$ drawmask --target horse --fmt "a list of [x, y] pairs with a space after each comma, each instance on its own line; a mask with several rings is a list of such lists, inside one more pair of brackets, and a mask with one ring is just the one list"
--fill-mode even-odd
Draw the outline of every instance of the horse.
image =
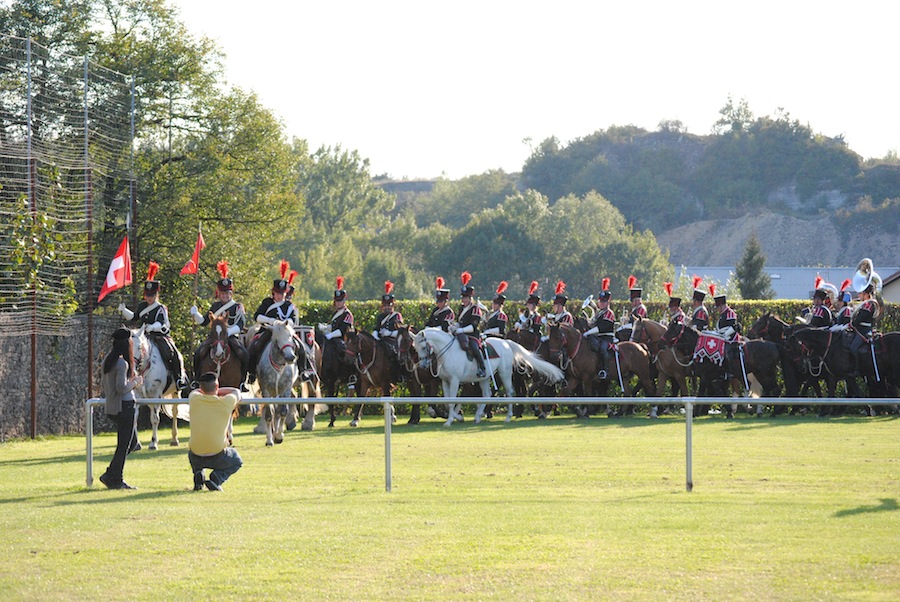
[[674, 380], [678, 388], [679, 396], [689, 394], [687, 379], [691, 376], [690, 357], [679, 357], [674, 348], [662, 345], [662, 337], [668, 327], [656, 321], [636, 316], [631, 336], [631, 341], [646, 345], [651, 355], [651, 363], [656, 365], [659, 375], [657, 381], [656, 396], [663, 397], [668, 379]]
[[[261, 352], [257, 367], [258, 383], [262, 398], [293, 398], [293, 387], [299, 373], [296, 362], [298, 343], [294, 335], [293, 323], [289, 321], [277, 321], [269, 324], [272, 337]], [[288, 404], [265, 404], [262, 411], [266, 424], [266, 446], [283, 443], [285, 424], [290, 410]]]
[[[519, 344], [545, 361], [550, 361], [549, 352], [549, 346], [547, 341], [542, 341], [541, 337], [528, 329], [521, 330], [512, 329], [506, 334], [506, 338]], [[517, 370], [513, 376], [513, 384], [518, 397], [530, 397], [536, 393], [541, 397], [552, 397], [556, 395], [554, 386], [544, 381], [533, 379], [529, 387], [526, 381], [527, 373]], [[541, 404], [533, 407], [537, 418], [544, 419], [557, 409], [557, 404]], [[518, 417], [521, 417], [521, 410], [517, 408]]]
[[[194, 378], [211, 371], [216, 374], [220, 387], [228, 387], [239, 388], [241, 384], [241, 362], [239, 357], [231, 352], [228, 332], [228, 314], [217, 316], [209, 312], [209, 329], [207, 339], [200, 345], [209, 349], [198, 357], [198, 373]], [[227, 434], [229, 444], [233, 443], [233, 429], [230, 421]], [[232, 415], [232, 420], [237, 417], [237, 407]]]
[[[346, 384], [346, 397], [356, 396], [355, 389], [358, 379], [358, 375], [352, 356], [346, 352], [344, 340], [326, 339], [320, 329], [315, 330], [315, 340], [319, 348], [316, 359], [318, 374], [325, 396], [330, 398], [335, 396], [340, 383]], [[329, 407], [329, 427], [334, 427], [337, 414], [337, 405], [332, 403]]]
[[[143, 377], [143, 384], [134, 390], [136, 397], [147, 399], [170, 397], [178, 397], [178, 391], [157, 347], [150, 340], [145, 331], [145, 325], [137, 329], [129, 329], [131, 333], [131, 340], [135, 363], [135, 371]], [[159, 415], [161, 407], [166, 415], [172, 418], [171, 446], [179, 446], [177, 421], [179, 417], [189, 421], [189, 411], [187, 407], [180, 409], [178, 404], [150, 404], [150, 420], [152, 428], [152, 435], [149, 448], [155, 451], [158, 447], [158, 430], [160, 419]]]
[[[571, 396], [580, 384], [586, 395], [590, 395], [595, 389], [595, 383], [600, 383], [601, 393], [608, 385], [608, 380], [600, 381], [596, 377], [600, 369], [604, 367], [610, 375], [620, 375], [624, 396], [631, 396], [633, 392], [629, 380], [630, 376], [636, 375], [647, 391], [653, 391], [655, 387], [650, 374], [650, 354], [646, 347], [637, 343], [626, 341], [617, 344], [618, 353], [610, 353], [607, 366], [601, 366], [598, 354], [591, 350], [590, 346], [577, 328], [563, 324], [553, 324], [549, 331], [549, 344], [551, 360], [559, 363], [566, 373], [566, 385], [563, 389], [565, 395]], [[586, 409], [576, 407], [576, 416], [587, 417]]]
[[[440, 379], [432, 374], [429, 369], [419, 366], [420, 358], [413, 344], [413, 337], [418, 332], [415, 328], [408, 325], [401, 325], [398, 330], [399, 355], [401, 367], [407, 374], [406, 382], [412, 396], [417, 397], [437, 397], [441, 383]], [[415, 425], [420, 422], [421, 412], [421, 404], [412, 404], [408, 424]], [[439, 408], [433, 404], [428, 406], [427, 411], [432, 417], [441, 417], [445, 419], [449, 416], [443, 415], [443, 405]]]
[[[362, 330], [350, 330], [345, 337], [346, 353], [352, 358], [359, 376], [357, 383], [357, 396], [366, 397], [370, 389], [378, 389], [382, 396], [389, 396], [398, 379], [394, 375], [394, 360], [391, 356], [394, 352], [386, 347], [387, 343], [380, 342], [371, 334]], [[358, 404], [354, 411], [350, 426], [357, 427], [361, 419], [363, 411], [363, 404]], [[396, 423], [396, 416], [392, 405], [391, 423]]]
[[[563, 379], [563, 372], [555, 366], [537, 357], [517, 343], [504, 339], [490, 337], [483, 342], [489, 356], [484, 360], [487, 373], [484, 377], [477, 377], [477, 363], [468, 359], [467, 354], [457, 342], [455, 336], [438, 328], [425, 328], [413, 337], [413, 343], [421, 359], [419, 364], [430, 369], [433, 374], [441, 379], [445, 398], [457, 398], [460, 382], [472, 382], [481, 385], [482, 398], [490, 398], [490, 383], [495, 373], [499, 376], [508, 397], [513, 397], [512, 372], [514, 367], [522, 367], [539, 373], [553, 383]], [[450, 427], [455, 420], [462, 420], [461, 404], [449, 403], [448, 408], [449, 417], [444, 425]], [[485, 403], [477, 406], [475, 422], [480, 422]], [[508, 410], [505, 422], [511, 421], [513, 411], [512, 404], [508, 404]]]
[[[758, 396], [749, 377], [751, 373], [762, 387], [764, 395], [776, 397], [781, 393], [777, 380], [777, 367], [780, 362], [780, 356], [777, 346], [769, 341], [757, 340], [750, 340], [741, 343], [740, 355], [735, 359], [727, 349], [721, 365], [708, 358], [692, 359], [692, 363], [701, 380], [699, 395], [713, 395], [713, 383], [723, 382], [726, 372], [734, 375], [729, 380], [734, 397], [740, 394], [742, 382], [741, 375], [748, 374], [747, 390], [754, 396]], [[665, 344], [683, 352], [690, 352], [693, 356], [700, 333], [682, 323], [671, 323], [662, 339]], [[733, 418], [734, 408], [732, 404], [725, 404], [726, 418]], [[758, 406], [757, 415], [762, 415], [762, 407]], [[724, 390], [718, 394], [724, 395]]]

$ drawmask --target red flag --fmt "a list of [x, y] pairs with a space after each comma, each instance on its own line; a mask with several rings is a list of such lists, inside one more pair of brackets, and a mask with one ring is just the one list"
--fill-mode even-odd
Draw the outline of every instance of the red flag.
[[98, 297], [98, 303], [109, 293], [113, 291], [126, 286], [132, 284], [132, 269], [130, 255], [130, 246], [126, 235], [112, 260], [105, 280]]
[[192, 257], [183, 267], [180, 273], [181, 275], [196, 274], [199, 266], [199, 259], [200, 251], [206, 247], [204, 239], [203, 241], [202, 233], [198, 231], [198, 237]]

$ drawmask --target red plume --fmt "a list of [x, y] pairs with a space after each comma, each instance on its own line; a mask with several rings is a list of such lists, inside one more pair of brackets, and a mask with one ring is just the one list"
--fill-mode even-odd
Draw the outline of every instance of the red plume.
[[147, 279], [148, 281], [153, 280], [157, 273], [158, 273], [159, 267], [158, 263], [154, 262], [155, 261], [150, 261], [148, 266]]
[[605, 291], [609, 290], [610, 283], [610, 279], [608, 278], [603, 278], [601, 281], [601, 290]]
[[664, 282], [663, 286], [666, 293], [669, 297], [673, 297], [673, 283], [671, 282]]
[[439, 276], [435, 278], [435, 283], [436, 289], [443, 289], [445, 284], [445, 281], [443, 277]]
[[285, 279], [290, 269], [289, 263], [285, 260], [281, 260], [280, 265], [280, 273], [281, 279]]
[[384, 286], [385, 294], [391, 294], [394, 288], [394, 284], [390, 281], [385, 281]]
[[295, 270], [291, 270], [289, 275], [288, 278], [288, 284], [292, 284], [295, 278], [298, 274], [299, 273]]
[[637, 279], [635, 276], [631, 275], [628, 278], [627, 285], [628, 283], [628, 289], [634, 289], [637, 283]]
[[710, 295], [714, 297], [716, 294], [716, 284], [714, 283], [710, 283], [712, 284], [709, 284], [708, 288]]
[[849, 279], [845, 279], [841, 284], [840, 291], [843, 292], [851, 285], [851, 280]]
[[559, 282], [558, 280], [556, 287], [555, 294], [560, 295], [564, 293], [566, 288], [566, 283], [565, 285], [564, 281], [560, 280]]
[[529, 287], [528, 292], [529, 295], [533, 295], [536, 291], [539, 285], [538, 281], [532, 281]]
[[503, 293], [507, 290], [508, 286], [508, 282], [506, 281], [501, 281], [498, 286], [496, 290], [496, 292], [498, 295]]
[[824, 281], [824, 279], [819, 275], [817, 275], [814, 282], [814, 289], [819, 289]]
[[472, 277], [470, 273], [466, 271], [461, 274], [461, 281], [464, 286], [469, 284], [470, 281]]
[[223, 260], [217, 263], [217, 269], [222, 277], [223, 278], [227, 278], [229, 273], [229, 266], [227, 261]]
[[698, 289], [702, 282], [702, 277], [694, 275], [692, 279], [692, 286], [694, 289]]
[[337, 276], [336, 279], [336, 289], [339, 290], [343, 290], [344, 284], [344, 280], [343, 276]]

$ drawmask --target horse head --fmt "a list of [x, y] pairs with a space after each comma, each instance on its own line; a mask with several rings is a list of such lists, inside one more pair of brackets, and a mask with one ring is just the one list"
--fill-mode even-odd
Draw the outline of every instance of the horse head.
[[683, 347], [687, 346], [684, 340], [685, 334], [691, 331], [684, 323], [672, 322], [661, 337], [660, 341], [664, 346], [678, 348], [679, 346]]
[[150, 355], [151, 351], [149, 339], [145, 333], [145, 325], [143, 324], [138, 328], [128, 328], [131, 334], [131, 341], [134, 361], [135, 363], [135, 371], [140, 373], [145, 370], [150, 361]]
[[216, 316], [211, 312], [208, 314], [210, 326], [207, 341], [211, 347], [211, 355], [216, 363], [221, 363], [226, 360], [230, 349], [228, 343], [228, 318], [227, 314]]
[[292, 322], [287, 321], [277, 321], [270, 324], [270, 329], [272, 333], [271, 343], [273, 347], [273, 353], [279, 354], [284, 358], [286, 363], [290, 363], [295, 361], [297, 357], [298, 341], [295, 336]]
[[428, 337], [428, 327], [416, 333], [412, 338], [412, 346], [419, 358], [418, 366], [425, 369], [430, 368], [432, 363], [435, 359], [435, 351], [434, 346]]
[[553, 362], [557, 362], [567, 350], [568, 344], [568, 340], [564, 328], [558, 324], [553, 324], [548, 331], [549, 358]]

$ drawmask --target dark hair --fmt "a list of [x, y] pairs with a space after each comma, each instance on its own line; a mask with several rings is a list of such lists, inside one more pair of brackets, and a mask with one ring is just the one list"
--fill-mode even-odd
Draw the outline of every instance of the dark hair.
[[114, 367], [121, 356], [126, 362], [128, 367], [127, 372], [128, 377], [134, 376], [134, 362], [133, 349], [130, 336], [126, 338], [114, 336], [111, 350], [104, 359], [103, 368], [103, 373], [109, 373]]

